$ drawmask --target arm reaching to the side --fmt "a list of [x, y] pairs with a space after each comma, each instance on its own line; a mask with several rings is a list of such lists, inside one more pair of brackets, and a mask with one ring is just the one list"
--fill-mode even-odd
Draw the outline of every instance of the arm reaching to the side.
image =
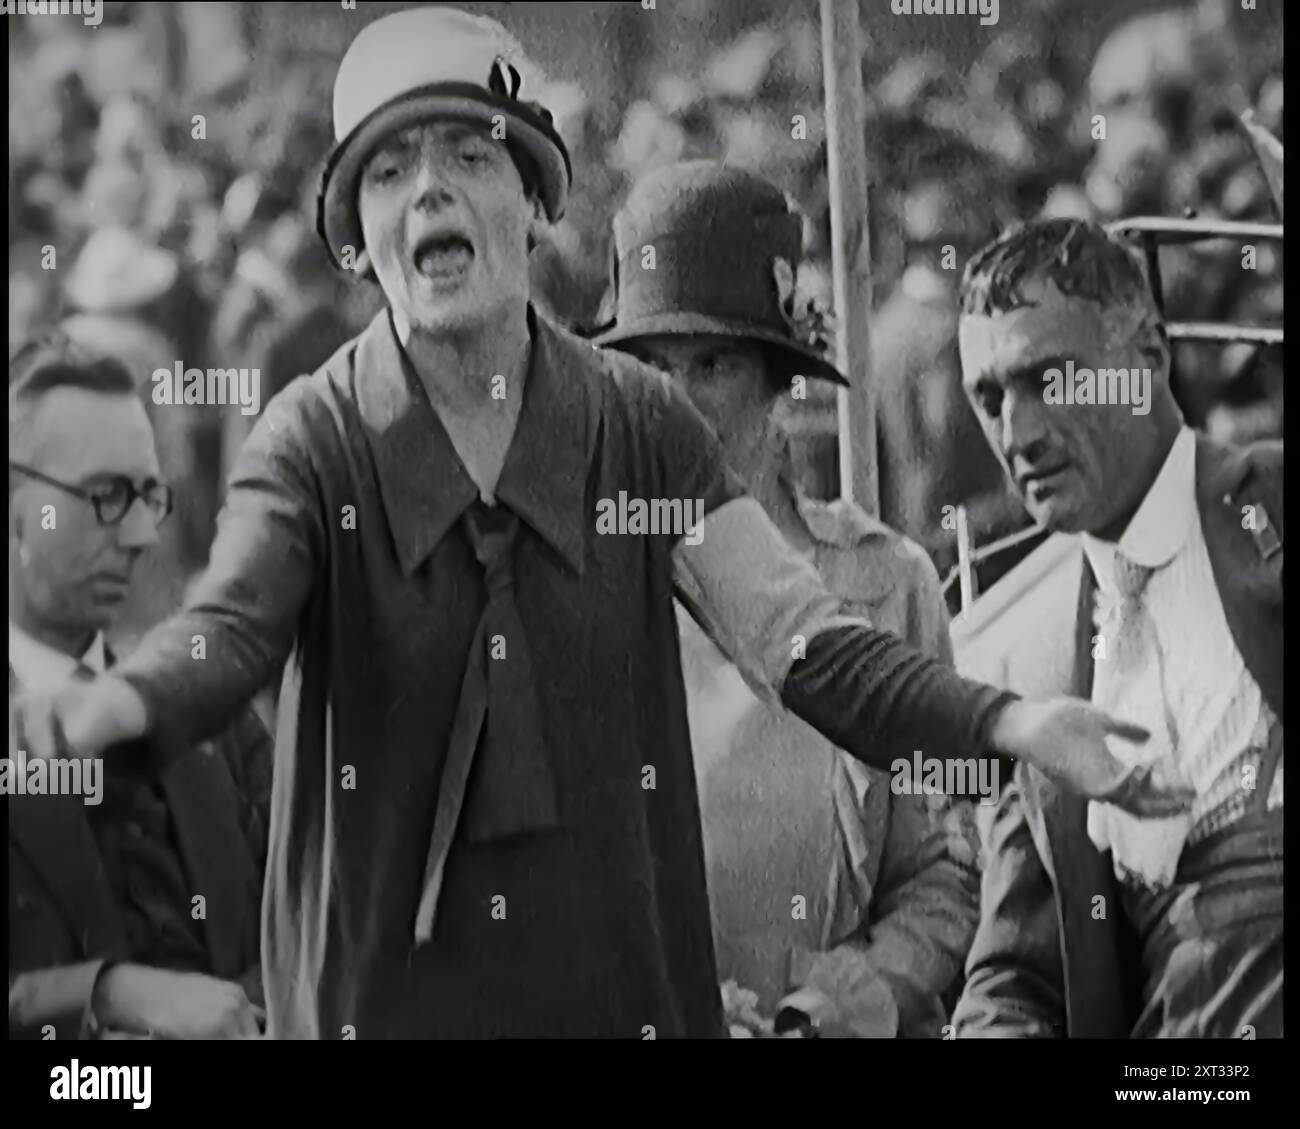
[[700, 526], [673, 546], [674, 583], [678, 593], [758, 695], [772, 705], [782, 704], [856, 759], [889, 772], [894, 760], [915, 754], [945, 761], [1002, 756], [1024, 761], [1057, 778], [1065, 786], [1089, 798], [1104, 800], [1139, 814], [1165, 815], [1184, 810], [1194, 797], [1190, 787], [1156, 787], [1145, 770], [1127, 768], [1107, 748], [1107, 738], [1142, 741], [1148, 734], [1079, 700], [1021, 701], [1013, 694], [962, 678], [951, 668], [861, 618], [847, 615], [811, 563], [788, 544], [761, 506], [728, 469], [718, 438], [680, 388], [660, 379], [645, 422], [657, 460], [661, 497], [703, 500]]
[[1183, 784], [1152, 778], [1148, 768], [1129, 768], [1108, 750], [1107, 739], [1143, 742], [1149, 735], [1141, 728], [1108, 715], [1082, 699], [1022, 700], [1010, 693], [963, 678], [950, 667], [929, 658], [894, 635], [846, 614], [810, 564], [789, 547], [757, 502], [741, 496], [708, 515], [697, 544], [680, 543], [675, 550], [679, 582], [705, 614], [716, 639], [759, 692], [774, 697], [840, 747], [870, 766], [888, 771], [894, 761], [920, 750], [923, 756], [948, 761], [1001, 756], [1031, 764], [1085, 797], [1110, 802], [1140, 815], [1163, 816], [1184, 810], [1194, 795]]

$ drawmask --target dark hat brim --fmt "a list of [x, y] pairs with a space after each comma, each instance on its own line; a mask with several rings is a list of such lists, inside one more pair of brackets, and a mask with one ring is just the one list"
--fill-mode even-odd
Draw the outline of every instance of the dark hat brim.
[[318, 203], [317, 228], [334, 262], [338, 265], [345, 245], [360, 251], [364, 244], [357, 208], [357, 192], [361, 171], [383, 141], [393, 133], [430, 120], [463, 120], [490, 126], [498, 114], [506, 118], [506, 144], [523, 152], [535, 167], [539, 182], [536, 187], [549, 220], [553, 223], [562, 218], [573, 173], [565, 144], [548, 119], [530, 104], [501, 96], [470, 83], [440, 83], [418, 88], [380, 107], [365, 118], [334, 148], [323, 171]]
[[772, 348], [783, 364], [788, 366], [788, 375], [802, 375], [823, 379], [848, 388], [849, 382], [836, 367], [810, 348], [790, 338], [760, 326], [688, 312], [669, 312], [645, 316], [623, 324], [618, 324], [591, 339], [597, 346], [618, 348], [644, 337], [660, 335], [716, 335], [756, 341]]

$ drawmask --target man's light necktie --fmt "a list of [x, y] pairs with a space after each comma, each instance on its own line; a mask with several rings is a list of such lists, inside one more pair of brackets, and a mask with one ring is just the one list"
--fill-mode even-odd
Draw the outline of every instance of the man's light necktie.
[[[1165, 688], [1163, 655], [1154, 622], [1145, 601], [1146, 590], [1154, 569], [1137, 564], [1116, 550], [1114, 557], [1115, 598], [1102, 591], [1098, 626], [1106, 649], [1098, 652], [1095, 663], [1095, 702], [1114, 716], [1141, 724], [1152, 734], [1145, 746], [1110, 739], [1112, 751], [1124, 764], [1153, 764], [1164, 762], [1176, 779], [1177, 729]], [[1135, 816], [1109, 804], [1091, 802], [1088, 811], [1088, 834], [1099, 850], [1111, 849], [1117, 872], [1152, 887], [1166, 887], [1174, 877], [1181, 851], [1191, 826], [1190, 813], [1158, 819]]]
[[477, 502], [464, 515], [464, 530], [484, 571], [487, 599], [472, 641], [449, 741], [415, 926], [416, 942], [430, 941], [448, 859], [463, 813], [465, 842], [479, 844], [526, 833], [553, 830], [559, 826], [555, 778], [546, 749], [542, 721], [523, 626], [515, 600], [514, 549], [520, 526], [516, 514]]

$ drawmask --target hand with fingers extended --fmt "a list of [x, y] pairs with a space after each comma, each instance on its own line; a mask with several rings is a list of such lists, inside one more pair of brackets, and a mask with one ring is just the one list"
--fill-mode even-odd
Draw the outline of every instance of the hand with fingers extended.
[[247, 1039], [260, 1037], [264, 1013], [249, 1001], [240, 984], [197, 973], [177, 972], [122, 962], [103, 969], [92, 994], [92, 1010], [98, 1024], [120, 1037], [149, 1037], [157, 1039]]
[[1189, 783], [1149, 765], [1130, 765], [1115, 756], [1107, 746], [1108, 737], [1140, 744], [1149, 738], [1148, 730], [1112, 717], [1083, 699], [1058, 698], [1044, 701], [1019, 700], [1008, 705], [994, 722], [991, 739], [996, 751], [1028, 763], [1056, 779], [1062, 785], [1087, 798], [1110, 803], [1139, 816], [1166, 817], [1188, 810], [1196, 795]]
[[109, 673], [94, 677], [74, 677], [50, 692], [21, 696], [15, 704], [15, 727], [18, 744], [28, 756], [41, 758], [93, 756], [114, 744], [143, 736], [147, 729], [146, 705], [129, 683]]

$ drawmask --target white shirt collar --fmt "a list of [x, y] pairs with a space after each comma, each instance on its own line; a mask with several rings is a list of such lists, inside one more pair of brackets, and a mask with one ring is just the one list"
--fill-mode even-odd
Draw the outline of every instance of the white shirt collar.
[[78, 659], [58, 651], [19, 628], [11, 621], [9, 627], [9, 661], [19, 682], [26, 688], [53, 687], [64, 681], [76, 670], [79, 663], [84, 663], [97, 673], [106, 668], [106, 647], [103, 633], [97, 633], [86, 653]]
[[1117, 544], [1101, 540], [1087, 533], [1082, 535], [1083, 545], [1100, 587], [1107, 592], [1113, 588], [1113, 557], [1117, 549], [1134, 563], [1155, 569], [1168, 565], [1185, 544], [1196, 520], [1195, 483], [1196, 444], [1194, 431], [1185, 425], [1178, 434], [1158, 474]]

